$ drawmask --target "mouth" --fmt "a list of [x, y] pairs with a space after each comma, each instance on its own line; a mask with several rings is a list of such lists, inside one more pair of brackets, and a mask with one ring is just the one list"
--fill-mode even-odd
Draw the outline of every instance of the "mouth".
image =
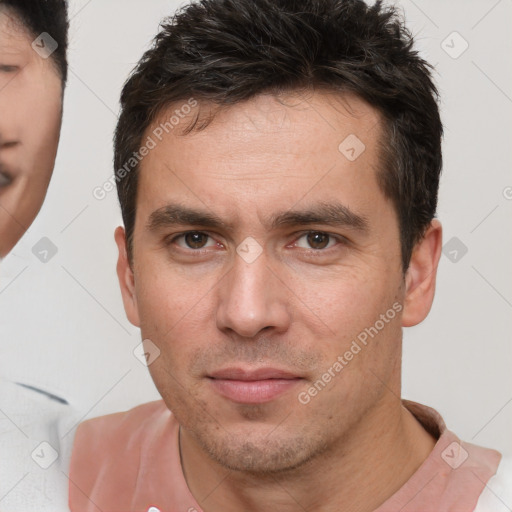
[[4, 166], [0, 163], [0, 189], [5, 188], [11, 184], [12, 184], [13, 180], [14, 180], [13, 176], [9, 173], [7, 171]]
[[2, 187], [6, 187], [11, 184], [12, 180], [12, 179], [7, 173], [3, 172], [0, 169], [0, 188]]
[[217, 371], [207, 376], [214, 390], [222, 396], [236, 403], [249, 404], [256, 404], [269, 402], [279, 397], [296, 386], [304, 380], [302, 377], [282, 369], [266, 367], [255, 369], [246, 369], [238, 367], [233, 367]]

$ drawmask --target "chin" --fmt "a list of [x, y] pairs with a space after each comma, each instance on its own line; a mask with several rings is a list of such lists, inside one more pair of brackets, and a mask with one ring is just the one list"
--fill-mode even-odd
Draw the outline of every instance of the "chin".
[[192, 434], [210, 458], [228, 470], [261, 475], [272, 475], [292, 471], [304, 466], [327, 449], [324, 440], [316, 439], [298, 434], [271, 438], [272, 432], [261, 435], [256, 439], [250, 439], [246, 432], [238, 434], [223, 431], [221, 436], [218, 429], [214, 432], [193, 432]]

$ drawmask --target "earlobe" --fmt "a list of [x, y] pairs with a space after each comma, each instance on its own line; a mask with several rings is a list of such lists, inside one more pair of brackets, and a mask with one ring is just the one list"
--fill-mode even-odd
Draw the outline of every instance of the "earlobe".
[[436, 277], [442, 246], [442, 227], [439, 221], [434, 219], [431, 223], [424, 236], [414, 247], [409, 266], [405, 278], [405, 288], [404, 309], [402, 317], [402, 326], [407, 327], [416, 325], [425, 319], [431, 308], [435, 292]]
[[120, 226], [116, 228], [114, 237], [118, 248], [118, 260], [116, 268], [124, 306], [127, 317], [130, 322], [137, 327], [140, 327], [139, 317], [135, 289], [135, 283], [134, 274], [129, 262], [127, 253], [125, 231], [123, 227]]

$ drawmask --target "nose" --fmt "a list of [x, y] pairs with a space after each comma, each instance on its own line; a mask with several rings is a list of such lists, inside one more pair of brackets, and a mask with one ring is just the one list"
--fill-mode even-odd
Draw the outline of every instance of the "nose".
[[279, 333], [287, 330], [290, 324], [290, 302], [287, 298], [287, 289], [276, 276], [276, 271], [269, 268], [267, 256], [264, 251], [255, 261], [248, 263], [237, 254], [231, 270], [222, 281], [219, 290], [219, 304], [217, 310], [217, 327], [222, 331], [230, 330], [242, 337], [251, 338], [256, 337], [260, 331], [272, 329]]

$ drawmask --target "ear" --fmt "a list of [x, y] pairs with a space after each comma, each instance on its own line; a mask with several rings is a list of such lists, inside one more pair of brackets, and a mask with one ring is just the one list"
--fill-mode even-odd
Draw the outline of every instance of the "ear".
[[135, 290], [135, 281], [133, 272], [128, 260], [126, 245], [125, 229], [120, 226], [115, 229], [115, 239], [119, 252], [117, 266], [116, 268], [122, 296], [125, 310], [128, 320], [137, 327], [140, 327], [140, 323]]
[[411, 260], [405, 278], [405, 288], [404, 309], [402, 317], [402, 323], [403, 327], [408, 327], [416, 325], [425, 319], [431, 308], [435, 292], [436, 277], [439, 260], [441, 255], [442, 245], [442, 227], [439, 221], [434, 219], [431, 223], [424, 236], [415, 246], [412, 253]]

